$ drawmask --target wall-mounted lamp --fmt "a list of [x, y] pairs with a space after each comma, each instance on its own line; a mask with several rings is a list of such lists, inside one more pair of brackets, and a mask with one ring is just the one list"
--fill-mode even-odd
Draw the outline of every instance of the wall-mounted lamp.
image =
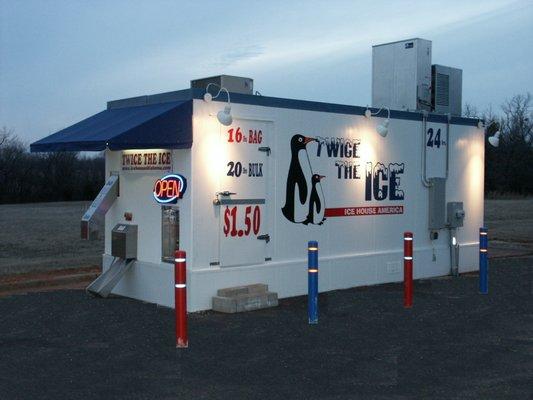
[[[232, 120], [231, 109], [230, 96], [229, 92], [226, 88], [221, 86], [214, 83], [209, 83], [206, 88], [206, 92], [204, 95], [204, 102], [210, 102], [214, 99], [218, 97], [222, 91], [226, 91], [228, 102], [224, 109], [217, 113], [217, 118], [219, 122], [223, 125], [228, 126], [232, 124], [233, 118]], [[209, 88], [211, 85], [219, 87], [218, 93], [214, 96], [209, 92]]]
[[382, 107], [377, 111], [373, 113], [372, 112], [368, 107], [365, 112], [365, 117], [367, 118], [371, 118], [371, 117], [379, 114], [382, 110], [386, 110], [387, 112], [387, 117], [385, 121], [384, 121], [376, 127], [376, 130], [379, 135], [383, 137], [386, 137], [388, 133], [390, 120], [390, 109], [387, 107]]
[[[495, 134], [488, 138], [488, 142], [494, 147], [498, 147], [501, 135], [501, 133], [499, 129], [494, 133]], [[479, 129], [485, 128], [486, 131], [491, 125], [498, 123], [496, 121], [492, 121], [487, 125], [485, 125], [483, 121], [479, 121], [478, 126]]]
[[498, 147], [499, 146], [499, 142], [501, 134], [501, 132], [497, 131], [494, 135], [489, 137], [488, 140], [490, 144], [494, 147]]

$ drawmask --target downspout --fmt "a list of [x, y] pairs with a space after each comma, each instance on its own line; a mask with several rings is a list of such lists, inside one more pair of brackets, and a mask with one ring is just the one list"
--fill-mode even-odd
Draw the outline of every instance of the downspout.
[[422, 123], [422, 154], [421, 158], [422, 162], [421, 169], [422, 173], [421, 175], [421, 179], [423, 186], [429, 188], [433, 184], [427, 180], [426, 175], [426, 139], [427, 119], [428, 113], [426, 110], [422, 110], [422, 114], [423, 118]]
[[[451, 227], [447, 223], [447, 228], [449, 232], [450, 259], [450, 270], [452, 276], [459, 276], [459, 244], [456, 237], [457, 229]], [[450, 130], [451, 114], [447, 113], [447, 118], [446, 145], [446, 168], [445, 179], [447, 180], [449, 173], [449, 162]]]
[[449, 112], [447, 115], [447, 123], [446, 142], [446, 164], [445, 179], [449, 178], [448, 177], [449, 169], [449, 155], [450, 135], [450, 131], [451, 115]]

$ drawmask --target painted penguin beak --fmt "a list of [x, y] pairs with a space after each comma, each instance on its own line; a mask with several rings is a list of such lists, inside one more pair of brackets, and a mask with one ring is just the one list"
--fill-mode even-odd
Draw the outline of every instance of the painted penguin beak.
[[317, 139], [309, 137], [305, 137], [304, 140], [304, 144], [306, 144], [313, 141], [317, 141]]
[[319, 175], [319, 180], [321, 180], [327, 176], [325, 176]]

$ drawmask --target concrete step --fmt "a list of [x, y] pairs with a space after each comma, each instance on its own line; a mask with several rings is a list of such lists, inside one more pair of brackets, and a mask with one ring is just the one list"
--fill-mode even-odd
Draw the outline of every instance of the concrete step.
[[225, 288], [217, 290], [217, 296], [224, 297], [232, 297], [245, 294], [260, 293], [264, 293], [268, 291], [268, 285], [264, 284], [253, 284], [249, 285], [235, 287]]
[[268, 286], [263, 284], [255, 284], [244, 286], [231, 288], [221, 289], [217, 291], [218, 295], [213, 297], [213, 301], [212, 306], [213, 310], [225, 313], [233, 313], [256, 310], [266, 308], [278, 306], [278, 298], [277, 293], [268, 291]]

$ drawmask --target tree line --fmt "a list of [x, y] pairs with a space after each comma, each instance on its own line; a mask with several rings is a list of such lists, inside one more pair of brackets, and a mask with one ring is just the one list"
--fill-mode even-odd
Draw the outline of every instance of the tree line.
[[[523, 95], [516, 95], [502, 104], [500, 112], [496, 113], [491, 109], [480, 112], [474, 107], [467, 104], [464, 111], [465, 116], [484, 120], [486, 128], [485, 133], [486, 137], [485, 146], [485, 195], [494, 195], [511, 194], [524, 196], [533, 194], [533, 112], [530, 93]], [[486, 139], [495, 134], [500, 131], [498, 147], [492, 147]]]
[[[104, 184], [105, 164], [103, 156], [91, 157], [74, 152], [30, 153], [26, 146], [13, 130], [3, 127], [0, 131], [0, 204], [13, 203], [88, 200], [93, 200]], [[530, 94], [516, 95], [502, 105], [499, 114], [487, 109], [481, 113], [472, 105], [465, 105], [464, 116], [484, 120], [486, 128], [485, 133], [487, 138], [500, 131], [499, 147], [495, 148], [485, 141], [485, 194], [504, 194], [533, 195], [533, 113]]]
[[0, 204], [13, 203], [62, 201], [93, 200], [104, 184], [105, 164], [103, 156], [89, 157], [73, 152], [30, 153], [20, 138], [16, 136], [13, 130], [2, 128], [0, 132]]

